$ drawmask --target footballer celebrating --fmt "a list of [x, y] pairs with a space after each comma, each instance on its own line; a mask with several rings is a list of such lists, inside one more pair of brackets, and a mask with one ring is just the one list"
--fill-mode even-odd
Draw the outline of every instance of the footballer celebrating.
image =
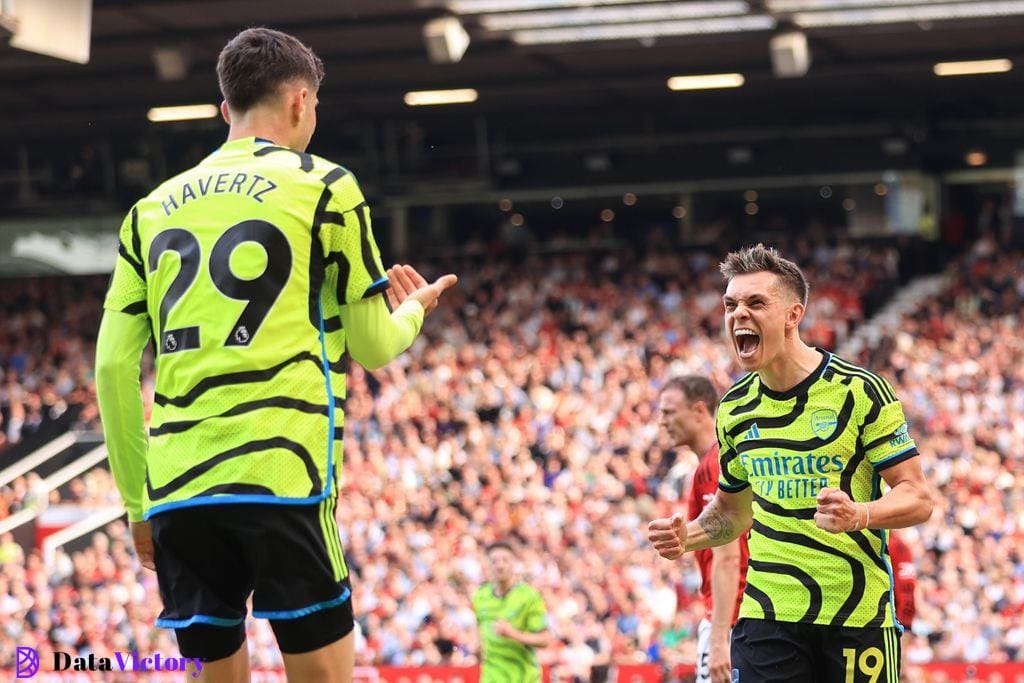
[[[747, 581], [731, 649], [734, 682], [896, 682], [900, 677], [899, 625], [892, 600], [893, 579], [886, 530], [917, 525], [930, 518], [933, 504], [899, 400], [887, 380], [800, 340], [799, 327], [807, 305], [809, 285], [798, 266], [761, 244], [728, 254], [720, 268], [728, 283], [723, 299], [725, 329], [744, 375], [722, 398], [716, 418], [722, 470], [717, 494], [697, 520], [686, 523], [681, 513], [649, 523], [649, 539], [661, 556], [673, 561], [686, 552], [727, 544], [750, 527]], [[881, 495], [883, 480], [890, 489]]]

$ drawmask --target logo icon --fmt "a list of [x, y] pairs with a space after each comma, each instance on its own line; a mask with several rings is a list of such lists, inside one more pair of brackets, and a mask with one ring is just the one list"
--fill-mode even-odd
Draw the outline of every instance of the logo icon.
[[822, 439], [826, 439], [832, 436], [838, 424], [837, 414], [836, 411], [829, 409], [822, 409], [813, 412], [811, 416], [811, 427], [814, 434]]
[[38, 652], [34, 648], [28, 647], [16, 647], [16, 678], [29, 678], [36, 675], [39, 669], [40, 663]]
[[240, 325], [236, 330], [234, 335], [235, 341], [241, 344], [244, 344], [248, 342], [250, 338], [250, 336], [247, 329], [244, 325]]
[[759, 439], [761, 436], [759, 429], [756, 423], [755, 423], [745, 432], [744, 437], [747, 440]]
[[174, 351], [178, 346], [176, 338], [173, 334], [168, 333], [165, 339], [165, 349], [168, 351]]
[[731, 677], [732, 683], [739, 683], [740, 677], [739, 669], [733, 668], [731, 671]]
[[910, 438], [908, 426], [905, 421], [893, 434], [893, 435], [889, 442], [890, 447], [896, 447], [910, 442]]

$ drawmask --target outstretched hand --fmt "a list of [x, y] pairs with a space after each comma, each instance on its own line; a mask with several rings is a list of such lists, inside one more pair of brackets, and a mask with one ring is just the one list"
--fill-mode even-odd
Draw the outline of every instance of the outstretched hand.
[[687, 536], [686, 523], [681, 513], [675, 513], [671, 517], [655, 519], [650, 522], [648, 528], [648, 538], [660, 555], [666, 559], [675, 560], [683, 555]]
[[455, 285], [459, 279], [453, 274], [447, 274], [430, 283], [410, 265], [395, 265], [386, 270], [391, 286], [385, 291], [393, 311], [404, 301], [409, 298], [419, 301], [424, 309], [425, 315], [429, 315], [438, 305], [441, 294], [447, 289]]

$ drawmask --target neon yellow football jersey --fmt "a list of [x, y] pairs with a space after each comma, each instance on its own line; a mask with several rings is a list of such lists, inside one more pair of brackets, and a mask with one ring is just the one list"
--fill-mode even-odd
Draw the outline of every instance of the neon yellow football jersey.
[[916, 446], [909, 434], [902, 407], [890, 384], [884, 379], [825, 351], [820, 365], [806, 380], [787, 392], [776, 392], [763, 385], [756, 374], [745, 375], [723, 398], [718, 409], [717, 424], [721, 463], [720, 489], [735, 492], [751, 486], [753, 495], [753, 523], [749, 538], [750, 559], [739, 617], [853, 627], [897, 627], [892, 596], [893, 580], [885, 530], [870, 530], [833, 534], [818, 528], [814, 522], [817, 492], [826, 487], [841, 489], [857, 502], [867, 502], [881, 497], [881, 471], [918, 454]]
[[119, 255], [104, 308], [150, 317], [156, 355], [156, 394], [148, 446], [144, 504], [146, 518], [163, 511], [190, 505], [251, 502], [290, 504], [315, 503], [336, 493], [344, 422], [343, 405], [346, 391], [345, 334], [340, 322], [340, 306], [383, 291], [388, 284], [371, 228], [369, 210], [353, 174], [321, 158], [252, 138], [229, 141], [195, 167], [165, 182], [133, 207], [120, 229]]
[[495, 634], [493, 628], [494, 621], [503, 620], [518, 630], [529, 633], [537, 633], [548, 628], [548, 620], [545, 602], [538, 591], [525, 583], [519, 582], [514, 585], [502, 596], [495, 595], [495, 585], [489, 582], [480, 587], [472, 596], [472, 605], [478, 621], [481, 649], [481, 683], [496, 683], [510, 681], [522, 683], [539, 682], [541, 678], [541, 670], [535, 650], [512, 639]]

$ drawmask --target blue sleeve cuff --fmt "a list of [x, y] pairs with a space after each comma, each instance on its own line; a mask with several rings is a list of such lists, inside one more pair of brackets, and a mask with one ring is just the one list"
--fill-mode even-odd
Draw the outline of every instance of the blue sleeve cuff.
[[390, 286], [390, 280], [385, 276], [371, 284], [364, 293], [362, 298], [364, 299], [369, 298], [374, 295], [386, 291]]

